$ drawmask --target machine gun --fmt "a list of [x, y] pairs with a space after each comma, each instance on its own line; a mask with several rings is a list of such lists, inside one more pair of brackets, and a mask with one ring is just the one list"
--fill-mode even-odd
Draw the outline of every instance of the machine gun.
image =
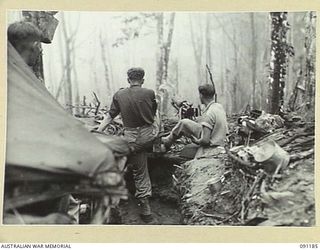
[[171, 103], [176, 110], [179, 117], [179, 119], [186, 119], [195, 120], [200, 114], [200, 112], [198, 108], [193, 107], [193, 104], [186, 101], [184, 101], [180, 102], [173, 99], [172, 98]]

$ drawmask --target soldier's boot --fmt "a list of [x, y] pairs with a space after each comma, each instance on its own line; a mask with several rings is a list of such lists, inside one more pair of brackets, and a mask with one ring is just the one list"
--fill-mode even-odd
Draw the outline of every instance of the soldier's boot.
[[140, 216], [143, 221], [148, 224], [158, 224], [158, 222], [154, 216], [152, 214], [150, 205], [149, 200], [148, 198], [141, 198], [143, 199], [139, 199], [139, 203], [138, 204], [140, 208]]

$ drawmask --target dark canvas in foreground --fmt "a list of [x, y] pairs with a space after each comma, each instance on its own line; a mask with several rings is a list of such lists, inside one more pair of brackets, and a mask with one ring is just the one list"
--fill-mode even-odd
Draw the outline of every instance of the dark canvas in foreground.
[[[8, 169], [12, 165], [37, 169], [57, 173], [73, 173], [88, 176], [92, 176], [96, 169], [102, 164], [107, 165], [103, 168], [111, 168], [113, 161], [113, 157], [112, 152], [87, 131], [81, 124], [68, 114], [57, 102], [46, 89], [43, 83], [39, 81], [10, 44], [8, 44], [8, 82], [7, 141], [6, 163]], [[109, 164], [104, 163], [109, 160]]]
[[[8, 106], [7, 129], [7, 146], [5, 176], [4, 213], [4, 224], [70, 224], [72, 219], [68, 217], [71, 207], [71, 202], [78, 206], [80, 201], [75, 201], [70, 194], [81, 195], [83, 199], [89, 196], [98, 204], [100, 199], [105, 199], [103, 204], [97, 209], [105, 209], [109, 205], [108, 198], [110, 194], [115, 192], [117, 197], [123, 194], [121, 178], [117, 183], [109, 184], [102, 183], [96, 184], [97, 177], [112, 172], [114, 177], [116, 169], [114, 153], [116, 150], [114, 146], [108, 147], [113, 142], [112, 138], [107, 139], [103, 144], [85, 129], [82, 124], [67, 113], [46, 89], [43, 83], [39, 81], [12, 46], [8, 43]], [[104, 217], [99, 215], [95, 219], [95, 223], [100, 223], [104, 221]], [[117, 186], [110, 189], [110, 185]]]

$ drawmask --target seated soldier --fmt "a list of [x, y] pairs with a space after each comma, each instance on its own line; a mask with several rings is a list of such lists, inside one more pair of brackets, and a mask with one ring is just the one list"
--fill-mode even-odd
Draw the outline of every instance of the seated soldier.
[[168, 136], [162, 138], [163, 143], [167, 149], [172, 145], [175, 140], [179, 138], [183, 135], [192, 139], [193, 142], [201, 146], [211, 146], [215, 147], [219, 146], [223, 146], [226, 138], [227, 130], [227, 123], [226, 114], [224, 109], [222, 105], [214, 101], [215, 91], [213, 86], [208, 84], [205, 84], [198, 87], [201, 103], [206, 106], [202, 116], [197, 119], [197, 122], [188, 119], [184, 119], [180, 120], [177, 124], [172, 130]]

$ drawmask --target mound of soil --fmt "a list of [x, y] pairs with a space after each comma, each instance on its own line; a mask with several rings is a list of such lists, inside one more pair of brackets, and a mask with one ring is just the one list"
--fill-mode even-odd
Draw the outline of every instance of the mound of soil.
[[[176, 171], [177, 181], [177, 188], [180, 192], [181, 202], [180, 207], [184, 224], [193, 225], [244, 225], [279, 226], [315, 226], [314, 174], [314, 126], [310, 124], [295, 127], [278, 129], [261, 140], [273, 140], [291, 155], [289, 164], [276, 175], [266, 172], [262, 169], [249, 169], [240, 163], [230, 159], [225, 152], [216, 153], [206, 157], [186, 162]], [[223, 169], [222, 186], [217, 190], [212, 190], [210, 186], [211, 180], [216, 178]]]

